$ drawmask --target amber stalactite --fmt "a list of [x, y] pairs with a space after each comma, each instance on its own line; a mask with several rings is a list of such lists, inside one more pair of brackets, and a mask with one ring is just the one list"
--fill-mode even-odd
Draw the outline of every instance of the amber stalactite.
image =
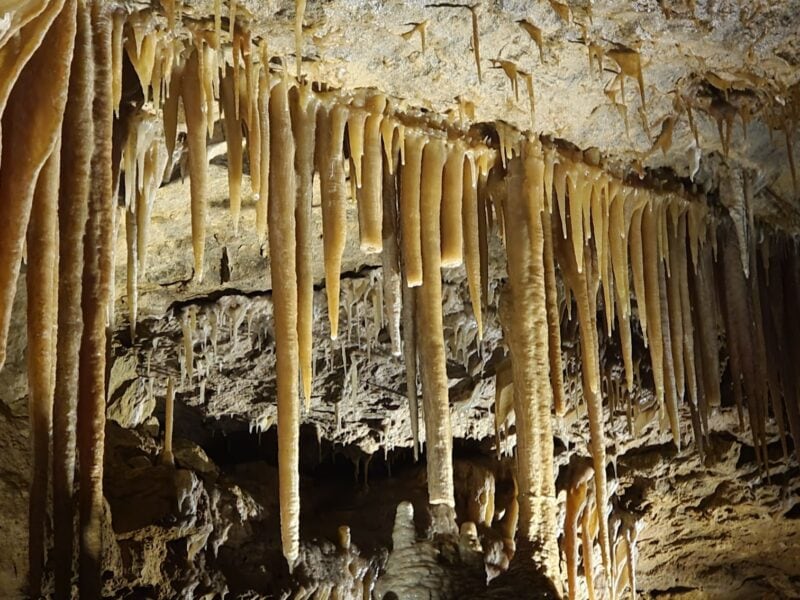
[[448, 382], [446, 370], [446, 359], [443, 335], [441, 263], [440, 250], [440, 205], [442, 197], [442, 182], [444, 165], [446, 160], [444, 142], [439, 139], [431, 139], [425, 147], [422, 159], [421, 177], [416, 183], [421, 188], [419, 201], [422, 263], [424, 276], [417, 303], [417, 338], [426, 434], [429, 503], [454, 506], [452, 447]]
[[295, 144], [292, 134], [287, 80], [285, 76], [271, 91], [269, 111], [271, 136], [274, 145], [283, 151], [270, 153], [270, 188], [268, 216], [270, 257], [277, 346], [277, 378], [279, 482], [281, 537], [284, 556], [292, 569], [299, 553], [299, 523], [300, 509], [299, 486], [299, 446], [298, 355], [297, 311], [298, 305], [296, 261], [296, 228], [295, 219], [296, 187], [294, 165]]

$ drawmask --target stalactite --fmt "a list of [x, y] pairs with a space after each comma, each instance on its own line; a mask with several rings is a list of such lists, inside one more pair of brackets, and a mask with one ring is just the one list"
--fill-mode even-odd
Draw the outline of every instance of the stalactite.
[[186, 309], [181, 315], [180, 319], [183, 342], [183, 360], [184, 364], [183, 371], [191, 384], [194, 374], [194, 348], [193, 329], [191, 326], [191, 318], [190, 313], [191, 309]]
[[405, 145], [406, 160], [401, 171], [400, 197], [401, 239], [404, 269], [407, 285], [413, 287], [421, 285], [423, 281], [423, 269], [421, 251], [420, 187], [423, 151], [427, 142], [427, 138], [417, 133], [406, 134]]
[[220, 82], [220, 100], [223, 116], [223, 122], [227, 151], [227, 167], [230, 209], [234, 230], [234, 235], [238, 234], [238, 228], [241, 206], [241, 194], [243, 163], [242, 132], [241, 121], [236, 116], [235, 111], [233, 81], [233, 68], [226, 64], [225, 73]]
[[[689, 315], [683, 312], [681, 301], [680, 270], [680, 244], [684, 243], [685, 250], [685, 240], [678, 237], [677, 222], [680, 216], [672, 219], [668, 213], [664, 219], [668, 228], [666, 235], [669, 239], [665, 261], [667, 266], [667, 290], [668, 312], [670, 328], [670, 349], [665, 345], [665, 350], [671, 352], [675, 378], [676, 390], [679, 401], [683, 400], [686, 387], [683, 348], [684, 314]], [[669, 221], [674, 223], [670, 226]], [[668, 212], [673, 208], [669, 207]]]
[[295, 13], [294, 34], [295, 48], [296, 70], [296, 75], [298, 79], [300, 78], [302, 69], [302, 57], [303, 35], [302, 28], [304, 15], [306, 7], [306, 0], [295, 0]]
[[269, 226], [269, 244], [274, 306], [277, 367], [279, 482], [281, 535], [283, 553], [292, 569], [299, 552], [299, 525], [300, 509], [299, 486], [299, 430], [297, 304], [296, 245], [295, 213], [296, 191], [294, 168], [295, 145], [292, 134], [286, 75], [271, 91], [269, 108], [271, 140], [273, 146], [282, 150], [270, 153], [270, 175], [268, 220]]
[[541, 216], [544, 209], [543, 164], [541, 149], [532, 142], [525, 142], [522, 159], [515, 159], [508, 162], [506, 223], [510, 297], [511, 304], [503, 321], [512, 359], [517, 437], [518, 481], [522, 535], [534, 544], [534, 555], [554, 584], [559, 585], [559, 576], [551, 415], [552, 395], [549, 376], [545, 270], [543, 258], [543, 237]]
[[576, 465], [571, 477], [567, 491], [566, 510], [564, 525], [564, 552], [566, 556], [567, 568], [568, 594], [570, 599], [577, 599], [578, 589], [578, 573], [577, 569], [578, 565], [578, 523], [581, 513], [585, 510], [586, 504], [588, 483], [594, 474], [590, 465], [583, 465], [581, 469]]
[[259, 137], [261, 145], [259, 154], [260, 166], [259, 197], [256, 204], [256, 232], [258, 240], [262, 243], [266, 240], [268, 207], [271, 139], [270, 134], [269, 103], [271, 84], [269, 67], [266, 55], [266, 44], [262, 41], [260, 49], [262, 67], [259, 74], [257, 99], [259, 116], [258, 123], [260, 128]]
[[296, 176], [296, 195], [295, 218], [296, 227], [297, 311], [299, 361], [306, 411], [310, 407], [312, 380], [312, 369], [313, 349], [312, 345], [313, 313], [313, 279], [312, 214], [313, 184], [317, 102], [311, 94], [308, 84], [293, 89], [290, 94], [290, 103], [295, 149], [294, 164]]
[[640, 316], [644, 307], [650, 332], [648, 336], [650, 355], [656, 394], [659, 404], [663, 409], [664, 395], [664, 344], [665, 334], [662, 327], [662, 318], [659, 288], [659, 263], [661, 259], [658, 246], [658, 210], [649, 202], [642, 210], [640, 239], [644, 273], [644, 291], [646, 299], [642, 308], [640, 304]]
[[[73, 488], [75, 469], [79, 360], [83, 324], [81, 309], [84, 235], [91, 185], [91, 166], [94, 138], [92, 105], [94, 73], [89, 12], [84, 3], [79, 6], [72, 67], [69, 76], [69, 91], [62, 133], [61, 172], [59, 198], [59, 254], [58, 299], [55, 388], [54, 397], [60, 399], [54, 405], [53, 442], [53, 496], [55, 597], [60, 599], [71, 598], [73, 543]], [[77, 4], [67, 4], [72, 12]], [[52, 45], [47, 51], [54, 53]]]
[[181, 94], [182, 83], [184, 68], [184, 63], [182, 59], [178, 58], [172, 67], [172, 71], [162, 109], [164, 127], [165, 145], [168, 157], [168, 165], [167, 169], [171, 170], [173, 165], [177, 133], [179, 102]]
[[471, 41], [476, 67], [479, 84], [482, 84], [482, 76], [479, 33], [478, 12], [480, 5], [478, 4], [466, 7], [470, 10], [471, 15], [472, 37]]
[[[368, 112], [363, 124], [363, 155], [361, 159], [362, 169], [360, 177], [361, 186], [358, 207], [360, 242], [361, 251], [367, 253], [376, 253], [381, 251], [382, 243], [382, 215], [383, 155], [381, 144], [381, 125], [386, 104], [386, 97], [380, 93], [367, 98], [366, 107]], [[355, 121], [362, 123], [357, 115]], [[352, 116], [349, 123], [354, 123]], [[354, 153], [354, 160], [358, 159]]]
[[[83, 325], [79, 366], [78, 441], [80, 471], [80, 540], [79, 587], [81, 598], [100, 597], [102, 593], [101, 575], [103, 556], [102, 523], [104, 510], [103, 475], [106, 410], [106, 310], [109, 300], [111, 278], [115, 275], [111, 259], [113, 206], [112, 154], [113, 113], [111, 47], [112, 20], [110, 4], [93, 2], [91, 20], [93, 33], [94, 97], [92, 116], [94, 127], [93, 155], [91, 161], [91, 183], [84, 248], [82, 298]], [[81, 35], [79, 25], [78, 44]]]
[[409, 407], [414, 460], [417, 461], [420, 447], [419, 430], [419, 409], [417, 387], [417, 349], [416, 326], [416, 305], [417, 291], [407, 285], [403, 274], [402, 285], [402, 313], [403, 351], [406, 385], [406, 395]]
[[[64, 111], [74, 36], [74, 2], [57, 1], [20, 33], [19, 54], [9, 58], [24, 61], [30, 56], [28, 63], [12, 62], [8, 71], [2, 71], [10, 89], [18, 73], [16, 85], [0, 96], [0, 111], [3, 115], [0, 168], [0, 221], [2, 228], [0, 239], [0, 368], [5, 363], [7, 339], [20, 264], [37, 176], [54, 147]], [[49, 98], [52, 102], [37, 102], [36, 98]], [[40, 50], [33, 52], [41, 44]]]
[[645, 348], [649, 346], [647, 305], [644, 270], [644, 261], [642, 231], [642, 218], [646, 208], [645, 203], [639, 194], [639, 190], [635, 190], [632, 194], [630, 200], [633, 205], [632, 210], [631, 222], [629, 230], [629, 253], [634, 293], [637, 305], [637, 315], [642, 331]]
[[175, 396], [173, 378], [168, 376], [165, 400], [165, 414], [164, 437], [164, 443], [161, 458], [161, 463], [173, 466], [175, 465], [173, 450], [174, 407]]
[[403, 308], [403, 296], [398, 234], [399, 226], [397, 207], [397, 196], [396, 179], [389, 171], [388, 165], [393, 161], [394, 155], [384, 159], [382, 200], [383, 198], [382, 254], [383, 313], [390, 339], [392, 355], [399, 357], [402, 353], [402, 341], [400, 327]]
[[418, 298], [417, 325], [417, 339], [420, 362], [427, 449], [427, 464], [429, 503], [454, 506], [452, 454], [452, 440], [445, 351], [443, 336], [441, 281], [440, 234], [440, 208], [445, 157], [444, 141], [432, 138], [427, 144], [422, 159], [421, 177], [417, 181], [420, 191], [420, 227], [423, 270], [424, 275]]
[[117, 117], [119, 116], [119, 112], [122, 94], [123, 44], [123, 33], [126, 15], [123, 11], [115, 11], [113, 18], [112, 43], [111, 47], [112, 57], [112, 93], [114, 110]]
[[689, 284], [689, 270], [688, 266], [689, 258], [687, 254], [687, 222], [688, 218], [687, 214], [682, 214], [678, 222], [677, 237], [676, 241], [670, 248], [672, 253], [671, 258], [673, 275], [677, 272], [679, 283], [680, 309], [683, 317], [682, 344], [682, 349], [686, 382], [686, 387], [691, 402], [695, 407], [699, 407], [698, 386], [699, 380], [695, 362], [694, 344], [695, 332], [692, 320], [692, 308]]
[[483, 339], [483, 322], [481, 304], [481, 266], [478, 205], [478, 176], [475, 158], [472, 153], [467, 153], [463, 168], [463, 175], [462, 224], [463, 228], [464, 258], [472, 309], [476, 321], [478, 342]]
[[60, 142], [57, 142], [39, 175], [34, 195], [27, 237], [28, 267], [26, 276], [27, 294], [27, 368], [31, 446], [33, 459], [29, 501], [29, 565], [28, 586], [30, 597], [38, 597], [41, 593], [43, 568], [45, 561], [45, 519], [46, 515], [50, 442], [53, 414], [53, 379], [56, 314], [58, 301], [53, 284], [57, 275], [58, 193], [60, 170]]
[[767, 458], [762, 451], [764, 444], [760, 415], [762, 411], [760, 390], [766, 382], [756, 380], [756, 349], [752, 331], [753, 313], [747, 281], [740, 262], [739, 238], [728, 231], [722, 247], [722, 277], [720, 283], [725, 286], [720, 290], [725, 294], [724, 301], [726, 320], [726, 339], [731, 361], [731, 373], [734, 379], [734, 392], [740, 383], [744, 386], [746, 403], [757, 463], [767, 468]]
[[614, 233], [610, 236], [609, 252], [614, 281], [614, 287], [618, 309], [617, 314], [618, 327], [628, 392], [633, 391], [633, 368], [632, 343], [630, 321], [630, 301], [628, 241], [632, 214], [632, 203], [628, 201], [628, 194], [620, 189], [619, 183], [611, 182], [609, 189], [610, 202], [609, 215], [609, 230]]
[[597, 510], [590, 510], [590, 503], [587, 501], [581, 515], [581, 542], [584, 572], [589, 600], [595, 600], [593, 560], [593, 543], [597, 526], [597, 521], [593, 519], [597, 516]]
[[578, 273], [582, 272], [584, 261], [584, 249], [585, 241], [589, 236], [589, 231], [584, 230], [584, 206], [589, 203], [591, 191], [591, 185], [587, 175], [581, 166], [572, 165], [568, 171], [567, 180], [569, 211], [569, 221], [571, 225], [570, 237], [572, 241]]
[[[777, 300], [772, 304], [776, 331], [787, 331], [783, 345], [786, 350], [781, 358], [781, 375], [787, 390], [785, 396], [788, 421], [793, 441], [800, 439], [800, 404], [796, 400], [799, 381], [796, 369], [797, 362], [800, 357], [800, 347], [796, 341], [800, 332], [800, 324], [794, 309], [797, 305], [797, 287], [800, 283], [797, 271], [796, 258], [784, 257], [782, 268], [771, 268], [770, 286], [773, 291], [773, 297]], [[795, 443], [795, 455], [800, 460], [800, 444]]]
[[362, 185], [362, 166], [364, 150], [364, 137], [366, 120], [368, 115], [367, 111], [363, 108], [363, 98], [357, 98], [350, 106], [347, 121], [348, 140], [353, 169], [352, 168], [350, 176], [356, 188], [360, 189]]
[[[136, 336], [136, 329], [138, 318], [138, 281], [139, 277], [138, 268], [138, 241], [136, 217], [131, 206], [125, 210], [125, 222], [127, 254], [126, 259], [126, 291], [128, 308], [129, 328], [131, 340], [135, 340]], [[137, 191], [137, 196], [141, 193]]]
[[721, 401], [717, 314], [718, 314], [714, 283], [713, 284], [714, 269], [711, 245], [707, 243], [699, 247], [699, 260], [697, 268], [692, 273], [692, 282], [691, 297], [695, 318], [694, 323], [696, 334], [696, 344], [699, 350], [697, 356], [702, 372], [701, 384], [706, 404], [710, 407], [718, 407]]
[[[783, 352], [785, 352], [783, 339], [776, 333], [774, 312], [782, 310], [776, 308], [772, 305], [782, 304], [782, 294], [777, 301], [772, 301], [775, 290], [769, 285], [770, 281], [769, 268], [766, 269], [759, 269], [761, 292], [770, 298], [770, 302], [761, 302], [761, 314], [766, 353], [769, 393], [773, 408], [773, 412], [779, 435], [784, 458], [788, 458], [789, 454], [787, 440], [787, 425], [784, 415], [784, 399], [788, 397], [785, 390], [789, 387], [781, 379], [780, 372]], [[770, 250], [763, 251], [766, 255]]]
[[343, 149], [345, 128], [347, 121], [347, 109], [337, 103], [332, 108], [319, 110], [318, 115], [319, 121], [317, 125], [319, 151], [317, 155], [319, 162], [317, 168], [320, 174], [321, 203], [326, 289], [329, 319], [332, 339], [337, 339], [339, 327], [339, 307], [341, 262], [346, 241], [346, 218], [347, 184], [345, 179]]
[[260, 82], [261, 63], [256, 63], [251, 66], [252, 72], [251, 79], [248, 85], [248, 119], [246, 123], [246, 129], [248, 160], [250, 173], [251, 191], [258, 203], [260, 201], [261, 179], [261, 134], [262, 128], [260, 122], [259, 88]]
[[196, 281], [203, 282], [204, 266], [207, 202], [207, 161], [206, 134], [206, 108], [203, 101], [202, 80], [199, 64], [200, 49], [194, 48], [188, 58], [181, 79], [181, 91], [187, 128], [188, 162], [190, 178], [192, 242], [194, 260], [194, 269]]
[[[595, 474], [595, 492], [597, 511], [602, 515], [605, 507], [608, 503], [608, 497], [606, 471], [606, 445], [603, 424], [602, 400], [600, 394], [599, 354], [598, 350], [594, 315], [590, 295], [596, 291], [592, 282], [588, 281], [590, 273], [579, 273], [575, 260], [575, 253], [568, 245], [572, 244], [571, 239], [560, 240], [556, 245], [557, 256], [565, 282], [573, 292], [577, 306], [580, 337], [583, 390], [589, 419], [591, 452]], [[604, 568], [608, 573], [610, 568], [610, 544], [607, 521], [601, 516], [599, 520], [600, 545]]]
[[545, 273], [547, 321], [548, 333], [548, 344], [550, 379], [554, 402], [554, 408], [556, 416], [563, 416], [567, 409], [567, 400], [564, 388], [563, 367], [561, 349], [561, 328], [555, 267], [553, 240], [553, 220], [551, 214], [544, 210], [541, 214], [543, 234], [543, 257]]
[[462, 204], [464, 193], [463, 187], [465, 151], [462, 143], [456, 142], [448, 147], [443, 179], [441, 232], [442, 267], [452, 267], [460, 265], [463, 260], [463, 228], [462, 217], [463, 209]]
[[480, 262], [480, 299], [483, 310], [489, 303], [489, 259], [488, 236], [489, 228], [488, 217], [488, 205], [486, 201], [486, 188], [488, 175], [490, 168], [494, 163], [496, 156], [490, 159], [488, 152], [482, 152], [477, 156], [478, 178], [478, 189], [477, 198], [479, 254]]
[[[660, 313], [659, 325], [663, 335], [661, 347], [662, 357], [663, 397], [673, 440], [679, 452], [681, 448], [681, 441], [678, 410], [679, 398], [674, 359], [678, 342], [673, 339], [673, 335], [682, 335], [682, 323], [679, 327], [673, 326], [672, 319], [675, 311], [672, 305], [674, 302], [680, 308], [680, 298], [672, 296], [668, 293], [664, 261], [659, 257], [656, 263], [657, 275], [657, 288]], [[651, 358], [653, 349], [658, 345], [651, 341]]]

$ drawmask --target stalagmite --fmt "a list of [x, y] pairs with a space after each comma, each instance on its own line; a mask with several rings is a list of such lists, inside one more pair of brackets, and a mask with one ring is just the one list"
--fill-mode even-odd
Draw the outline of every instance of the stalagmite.
[[559, 586], [559, 578], [552, 430], [550, 414], [552, 399], [549, 375], [545, 269], [543, 259], [543, 236], [541, 215], [544, 209], [543, 168], [541, 149], [528, 140], [524, 145], [523, 158], [513, 159], [508, 163], [506, 223], [510, 297], [510, 306], [504, 307], [501, 299], [501, 320], [507, 337], [512, 359], [517, 438], [517, 464], [521, 526], [521, 535], [533, 545], [533, 556], [553, 583]]
[[[648, 338], [655, 389], [659, 404], [663, 407], [664, 395], [664, 334], [662, 328], [661, 305], [659, 290], [659, 262], [662, 260], [658, 252], [658, 212], [649, 202], [642, 210], [641, 217], [641, 233], [637, 243], [641, 242], [644, 277], [644, 293], [646, 297], [643, 308], [640, 304], [640, 316], [644, 308], [650, 332]], [[632, 245], [635, 238], [632, 234]]]
[[[54, 147], [64, 111], [75, 27], [74, 22], [75, 2], [53, 1], [50, 8], [21, 32], [19, 44], [19, 54], [10, 56], [0, 48], [0, 67], [6, 68], [5, 59], [23, 59], [38, 45], [47, 30], [42, 46], [33, 55], [23, 69], [21, 64], [12, 62], [8, 71], [0, 69], [4, 79], [8, 78], [11, 86], [17, 71], [19, 78], [10, 92], [3, 91], [4, 83], [0, 83], [0, 111], [3, 115], [0, 168], [0, 320], [0, 368], [5, 363], [7, 339], [25, 235], [38, 174]], [[56, 13], [57, 18], [50, 29], [46, 30]], [[53, 101], [39, 102], [36, 98], [47, 98]]]
[[312, 380], [312, 365], [313, 291], [314, 279], [313, 274], [312, 211], [314, 162], [317, 100], [312, 96], [309, 85], [302, 85], [290, 92], [290, 109], [296, 150], [294, 158], [294, 164], [296, 176], [296, 201], [295, 212], [296, 234], [297, 306], [297, 316], [299, 361], [306, 410], [310, 407]]
[[[358, 207], [360, 242], [361, 252], [370, 253], [376, 253], [381, 251], [382, 243], [382, 215], [383, 155], [381, 144], [381, 124], [386, 104], [386, 98], [381, 93], [368, 98], [366, 105], [368, 113], [363, 126], [363, 151], [361, 180], [361, 188]], [[349, 123], [353, 122], [352, 117]]]
[[442, 267], [451, 267], [461, 265], [463, 258], [463, 234], [462, 213], [464, 160], [465, 156], [464, 147], [459, 141], [454, 144], [448, 145], [447, 158], [444, 169], [443, 181], [441, 227], [441, 243]]
[[[79, 3], [74, 52], [62, 133], [61, 172], [59, 198], [59, 261], [55, 393], [53, 432], [53, 497], [55, 597], [62, 600], [71, 597], [73, 542], [73, 490], [75, 467], [79, 361], [83, 323], [81, 307], [84, 252], [84, 236], [92, 179], [90, 174], [94, 139], [92, 101], [93, 96], [94, 64], [91, 41], [91, 23], [88, 9], [84, 3]], [[75, 3], [66, 5], [75, 10]]]
[[340, 283], [341, 264], [346, 240], [346, 215], [347, 187], [344, 169], [343, 147], [345, 127], [347, 123], [347, 109], [337, 103], [332, 108], [319, 110], [318, 115], [319, 122], [317, 126], [318, 136], [317, 168], [320, 174], [321, 203], [326, 289], [331, 338], [335, 340], [338, 336]]
[[[94, 128], [93, 155], [91, 161], [91, 183], [84, 248], [82, 297], [83, 329], [80, 349], [78, 421], [78, 443], [80, 471], [80, 537], [79, 588], [81, 597], [89, 598], [102, 596], [103, 528], [104, 499], [103, 490], [103, 475], [106, 409], [106, 308], [109, 302], [110, 282], [115, 270], [111, 261], [113, 215], [112, 146], [113, 116], [111, 46], [112, 17], [110, 5], [94, 1], [91, 9], [94, 51], [94, 101], [92, 113]], [[79, 24], [78, 45], [81, 38]]]
[[175, 396], [173, 379], [170, 375], [168, 379], [165, 400], [165, 414], [164, 441], [163, 450], [161, 456], [161, 463], [174, 466], [173, 444], [174, 412], [174, 402]]
[[199, 64], [200, 49], [194, 48], [188, 58], [181, 79], [181, 91], [187, 128], [188, 161], [190, 181], [192, 241], [195, 277], [201, 283], [204, 276], [204, 266], [207, 202], [207, 167], [206, 128], [206, 107], [203, 102], [202, 79]]
[[420, 187], [420, 225], [422, 258], [424, 278], [419, 291], [417, 317], [417, 340], [420, 362], [426, 436], [429, 504], [454, 506], [452, 454], [452, 438], [450, 421], [449, 395], [443, 334], [441, 265], [440, 250], [440, 209], [445, 152], [444, 143], [441, 139], [431, 139], [426, 146], [422, 160], [421, 177], [417, 180]]
[[220, 97], [223, 115], [223, 122], [227, 151], [229, 200], [231, 216], [233, 220], [234, 235], [238, 234], [238, 228], [241, 205], [241, 196], [243, 161], [242, 134], [242, 128], [240, 119], [236, 117], [235, 111], [233, 81], [233, 70], [230, 65], [226, 65], [224, 77], [220, 80]]
[[287, 82], [285, 77], [271, 90], [269, 111], [271, 140], [274, 146], [282, 151], [270, 153], [270, 176], [268, 218], [270, 259], [273, 293], [277, 364], [278, 439], [281, 538], [284, 556], [292, 569], [299, 553], [299, 525], [300, 509], [299, 486], [299, 434], [298, 369], [296, 242], [295, 215], [296, 189], [294, 166], [295, 143], [292, 134]]
[[481, 262], [480, 251], [478, 203], [478, 175], [474, 155], [468, 152], [463, 167], [463, 184], [462, 217], [464, 252], [464, 259], [472, 308], [476, 320], [479, 342], [483, 337], [483, 323], [481, 305]]
[[421, 211], [420, 206], [422, 159], [425, 146], [428, 141], [426, 137], [417, 133], [408, 132], [406, 136], [405, 143], [406, 160], [401, 171], [400, 198], [401, 240], [404, 269], [407, 285], [411, 287], [422, 285], [423, 279], [423, 268], [421, 252]]
[[41, 595], [42, 574], [45, 558], [45, 518], [47, 511], [47, 495], [50, 443], [53, 412], [53, 383], [52, 373], [55, 361], [54, 351], [57, 299], [53, 283], [57, 273], [57, 253], [58, 193], [60, 170], [60, 143], [57, 142], [39, 175], [34, 195], [27, 237], [28, 267], [26, 276], [27, 294], [27, 367], [31, 445], [33, 458], [29, 503], [29, 592], [32, 598]]

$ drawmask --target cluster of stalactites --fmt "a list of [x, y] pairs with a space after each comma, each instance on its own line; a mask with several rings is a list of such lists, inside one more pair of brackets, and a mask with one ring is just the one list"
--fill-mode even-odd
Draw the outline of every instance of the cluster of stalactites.
[[8, 26], [0, 35], [0, 113], [2, 117], [2, 154], [0, 158], [0, 283], [0, 367], [5, 359], [9, 323], [24, 246], [27, 242], [27, 287], [28, 375], [33, 459], [29, 519], [29, 596], [40, 597], [46, 556], [47, 512], [53, 515], [54, 545], [49, 562], [55, 565], [55, 598], [71, 598], [74, 537], [74, 506], [79, 505], [79, 586], [81, 597], [97, 598], [101, 593], [103, 491], [102, 486], [105, 411], [105, 361], [109, 295], [113, 271], [111, 252], [113, 228], [112, 160], [113, 94], [111, 45], [113, 16], [107, 2], [80, 0], [26, 0], [5, 15]]
[[[571, 462], [567, 470], [566, 495], [566, 508], [564, 514], [563, 535], [561, 545], [567, 569], [567, 593], [570, 600], [584, 596], [579, 591], [579, 563], [583, 565], [583, 576], [588, 598], [609, 596], [613, 598], [621, 598], [626, 588], [630, 591], [631, 597], [636, 598], [636, 543], [642, 523], [631, 514], [615, 511], [611, 505], [598, 504], [591, 482], [595, 475], [589, 460], [579, 458]], [[604, 564], [599, 572], [594, 563], [594, 551], [599, 532], [599, 523], [604, 520], [608, 520], [612, 551], [609, 565]]]
[[[85, 58], [61, 93], [66, 106], [60, 158], [71, 166], [61, 171], [62, 197], [88, 197], [86, 173], [109, 187], [124, 170], [130, 323], [135, 333], [136, 284], [146, 267], [148, 221], [157, 189], [175, 156], [182, 103], [186, 145], [178, 160], [190, 177], [192, 241], [196, 279], [202, 280], [207, 216], [207, 141], [220, 114], [227, 140], [231, 216], [236, 232], [241, 208], [245, 142], [257, 236], [268, 243], [272, 277], [277, 358], [281, 525], [284, 554], [292, 565], [299, 553], [299, 401], [301, 392], [308, 404], [312, 393], [312, 190], [319, 177], [326, 286], [332, 338], [339, 334], [339, 279], [346, 236], [347, 201], [357, 205], [360, 248], [366, 253], [381, 253], [383, 314], [394, 354], [404, 356], [415, 450], [419, 445], [417, 375], [421, 382], [430, 503], [453, 506], [452, 446], [442, 308], [441, 268], [464, 266], [479, 340], [488, 293], [489, 234], [494, 231], [507, 243], [509, 284], [505, 327], [512, 360], [508, 382], [512, 390], [497, 418], [516, 412], [521, 530], [539, 549], [552, 577], [558, 576], [550, 409], [560, 417], [569, 409], [561, 361], [559, 275], [579, 321], [583, 393], [588, 413], [596, 506], [608, 506], [599, 334], [618, 331], [627, 389], [633, 387], [632, 296], [649, 353], [659, 411], [678, 446], [681, 442], [680, 405], [687, 400], [698, 447], [708, 434], [708, 410], [720, 403], [717, 305], [722, 306], [737, 401], [744, 386], [750, 423], [766, 467], [766, 425], [770, 399], [785, 449], [788, 432], [797, 440], [800, 421], [790, 364], [796, 348], [782, 341], [783, 327], [796, 327], [790, 309], [797, 286], [784, 285], [778, 273], [797, 278], [794, 248], [742, 251], [743, 237], [725, 236], [720, 263], [716, 259], [716, 224], [703, 201], [627, 185], [601, 169], [595, 156], [575, 156], [523, 136], [505, 124], [498, 125], [499, 148], [410, 120], [382, 94], [365, 92], [348, 97], [313, 92], [309, 84], [269, 71], [265, 41], [255, 42], [232, 2], [226, 33], [218, 16], [208, 28], [195, 23], [188, 39], [177, 36], [172, 20], [163, 31], [143, 13], [98, 16], [107, 54], [92, 61], [86, 48], [76, 45]], [[109, 204], [59, 214], [59, 324], [74, 333], [58, 345], [58, 361], [76, 355], [77, 321], [66, 312], [83, 306], [83, 319], [97, 325], [94, 302], [103, 302], [105, 326], [111, 276], [105, 251], [116, 213]], [[24, 166], [16, 166], [19, 130], [4, 129], [0, 182], [7, 235], [0, 237], [3, 291], [0, 319], [2, 356], [34, 188], [61, 130], [61, 115], [41, 116]], [[27, 18], [22, 38], [32, 43], [0, 46], [16, 77], [54, 60], [34, 50], [57, 46], [59, 7], [75, 12], [76, 2], [61, 2]], [[94, 176], [101, 159], [91, 155], [88, 133], [65, 125], [102, 120], [92, 131], [97, 155], [111, 145], [110, 113], [116, 110], [123, 133], [112, 175]], [[103, 235], [89, 236], [83, 278], [101, 287], [97, 298], [66, 272], [83, 259], [81, 229], [86, 217]], [[145, 105], [135, 110], [122, 103], [124, 52], [136, 72]], [[607, 517], [596, 509], [598, 539], [605, 570], [609, 575], [617, 553]], [[11, 112], [28, 97], [4, 81], [0, 107]], [[108, 95], [86, 95], [101, 74], [108, 79]], [[781, 287], [779, 305], [762, 301], [763, 292]], [[55, 387], [68, 384], [70, 371], [56, 368]], [[186, 371], [191, 371], [191, 333], [187, 334]], [[38, 80], [29, 88], [58, 96]], [[91, 273], [98, 255], [103, 257], [100, 275]], [[62, 309], [61, 291], [76, 301]], [[89, 423], [100, 418], [87, 409]]]

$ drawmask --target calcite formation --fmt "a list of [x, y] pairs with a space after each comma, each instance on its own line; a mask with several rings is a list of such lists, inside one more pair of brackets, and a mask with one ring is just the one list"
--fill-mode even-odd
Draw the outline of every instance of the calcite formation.
[[[28, 595], [70, 598], [75, 572], [81, 599], [102, 597], [104, 564], [115, 560], [103, 490], [107, 416], [144, 428], [147, 417], [114, 412], [116, 360], [128, 351], [137, 363], [130, 390], [155, 398], [153, 368], [165, 383], [165, 441], [142, 436], [133, 447], [159, 446], [160, 466], [143, 453], [133, 463], [172, 483], [187, 537], [187, 561], [210, 560], [229, 537], [217, 514], [220, 496], [232, 490], [187, 471], [173, 437], [191, 401], [207, 419], [225, 416], [209, 397], [222, 378], [227, 345], [245, 367], [269, 365], [269, 380], [247, 383], [270, 408], [248, 406], [228, 418], [245, 418], [259, 437], [276, 424], [277, 507], [285, 588], [300, 598], [355, 597], [461, 597], [470, 593], [454, 573], [468, 571], [490, 598], [532, 580], [542, 597], [636, 597], [642, 506], [635, 506], [617, 458], [653, 437], [683, 460], [712, 460], [722, 443], [714, 429], [726, 406], [735, 406], [737, 444], [751, 448], [758, 477], [781, 479], [794, 503], [800, 420], [798, 396], [800, 253], [793, 237], [798, 220], [775, 220], [762, 196], [798, 195], [794, 156], [800, 95], [797, 67], [768, 78], [740, 70], [693, 69], [667, 94], [648, 84], [655, 55], [646, 60], [639, 44], [610, 41], [592, 23], [609, 9], [551, 1], [546, 8], [561, 28], [576, 27], [598, 77], [613, 76], [601, 86], [630, 133], [629, 115], [636, 106], [645, 148], [615, 155], [588, 144], [584, 149], [533, 127], [547, 121], [534, 98], [537, 73], [480, 38], [489, 18], [508, 18], [481, 5], [435, 4], [399, 38], [421, 37], [420, 61], [438, 51], [436, 13], [466, 18], [479, 89], [494, 67], [511, 83], [508, 105], [516, 107], [524, 83], [529, 105], [477, 122], [475, 103], [459, 96], [457, 110], [433, 112], [399, 97], [402, 85], [344, 86], [322, 68], [332, 32], [316, 32], [320, 4], [293, 3], [292, 48], [271, 46], [270, 9], [247, 2], [128, 4], [91, 0], [27, 1], [0, 12], [0, 224], [0, 368], [15, 343], [12, 321], [21, 265], [25, 263], [28, 398], [32, 453], [28, 529]], [[398, 504], [388, 559], [351, 544], [351, 528], [339, 529], [336, 548], [307, 540], [302, 423], [316, 426], [318, 443], [356, 440], [356, 476], [367, 486], [372, 456], [381, 448], [390, 473], [389, 447], [408, 447], [425, 458], [423, 497], [430, 539], [417, 541], [412, 504]], [[161, 186], [176, 187], [177, 174], [190, 180], [182, 209], [190, 227], [170, 234], [190, 240], [189, 278], [160, 284], [170, 306], [165, 319], [142, 318], [142, 301], [165, 254], [151, 255]], [[784, 134], [787, 184], [778, 192], [758, 177], [733, 135], [735, 119]], [[684, 115], [698, 153], [700, 112], [715, 123], [721, 150], [704, 164], [667, 172], [655, 161], [673, 156], [677, 127]], [[479, 438], [494, 462], [473, 490], [456, 468], [460, 439]], [[366, 414], [368, 436], [342, 431], [347, 414], [388, 381], [396, 400], [384, 413]], [[222, 286], [238, 282], [236, 255], [250, 243], [258, 255], [260, 292], [214, 293], [217, 272]], [[537, 46], [540, 63], [553, 51], [540, 8], [510, 23]], [[213, 175], [223, 154], [230, 235], [217, 230]], [[348, 244], [375, 270], [362, 281], [345, 271]], [[118, 271], [124, 272], [127, 335], [116, 326]], [[116, 241], [124, 218], [125, 269], [116, 269]], [[652, 123], [648, 113], [668, 95], [672, 111]], [[325, 375], [336, 372], [341, 383], [335, 403]], [[478, 490], [480, 511], [458, 499]], [[478, 418], [454, 409], [459, 393]], [[635, 80], [638, 94], [626, 96], [625, 80]], [[196, 527], [192, 510], [214, 525]], [[701, 8], [689, 2], [690, 18], [696, 24]], [[761, 4], [739, 18], [758, 19]], [[49, 514], [54, 524], [52, 549], [47, 536]], [[75, 497], [79, 508], [78, 531], [73, 531]], [[496, 480], [508, 490], [500, 502]]]

